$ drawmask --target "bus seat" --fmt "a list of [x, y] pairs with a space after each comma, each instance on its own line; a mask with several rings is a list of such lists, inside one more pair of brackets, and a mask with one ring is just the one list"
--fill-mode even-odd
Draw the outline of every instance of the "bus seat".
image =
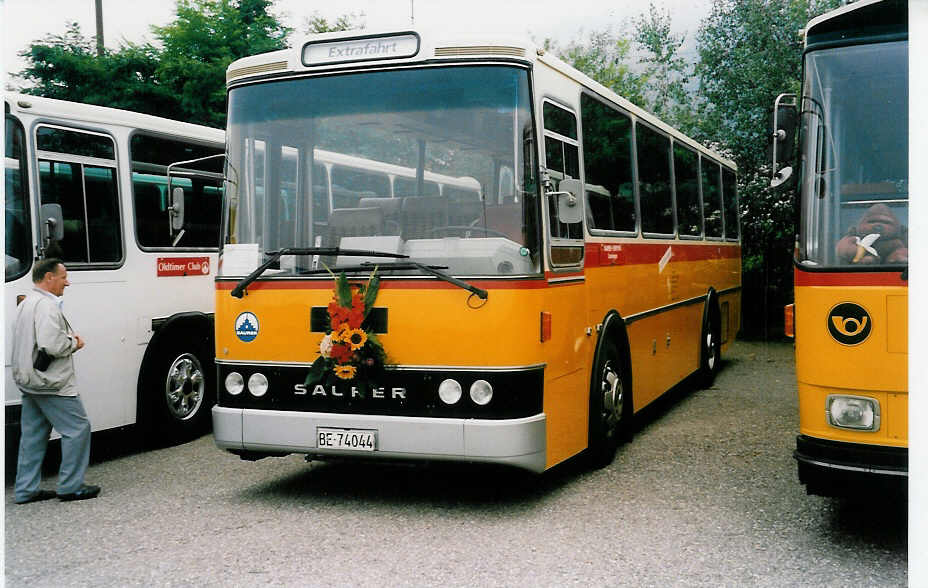
[[430, 238], [434, 236], [432, 229], [449, 226], [448, 209], [448, 203], [444, 198], [438, 197], [404, 197], [400, 210], [400, 218], [401, 234], [404, 240], [423, 238]]
[[475, 200], [469, 201], [460, 201], [452, 203], [449, 207], [449, 225], [454, 226], [468, 226], [476, 220], [482, 221], [483, 206], [484, 202]]
[[[486, 209], [486, 228], [503, 234], [516, 243], [525, 243], [522, 207], [518, 204], [489, 208]], [[478, 226], [482, 226], [481, 222]]]
[[[339, 247], [342, 237], [383, 235], [383, 211], [377, 207], [369, 207], [367, 208], [336, 208], [331, 213], [328, 219], [325, 247]], [[335, 256], [326, 256], [322, 258], [322, 262], [329, 266], [335, 263]]]
[[399, 215], [402, 199], [398, 198], [380, 197], [361, 197], [358, 206], [360, 208], [365, 208], [376, 207], [382, 209], [384, 220], [384, 234], [391, 235], [400, 235]]

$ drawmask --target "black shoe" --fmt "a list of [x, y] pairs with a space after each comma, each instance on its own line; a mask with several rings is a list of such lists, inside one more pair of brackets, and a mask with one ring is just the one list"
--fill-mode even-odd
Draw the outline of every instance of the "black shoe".
[[101, 489], [99, 486], [90, 485], [84, 484], [80, 489], [73, 493], [65, 494], [58, 494], [57, 496], [60, 501], [66, 501], [83, 500], [95, 498], [100, 493]]
[[41, 501], [48, 500], [56, 497], [56, 493], [52, 491], [48, 490], [39, 490], [34, 494], [24, 500], [15, 500], [14, 502], [17, 504], [24, 504]]

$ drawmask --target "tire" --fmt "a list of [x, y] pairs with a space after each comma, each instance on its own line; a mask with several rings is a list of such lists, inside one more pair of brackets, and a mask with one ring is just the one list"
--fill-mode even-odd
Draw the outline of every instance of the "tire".
[[632, 411], [631, 391], [626, 374], [626, 364], [617, 344], [612, 340], [605, 340], [598, 353], [591, 384], [589, 420], [589, 441], [588, 452], [591, 466], [596, 469], [608, 466], [613, 460], [620, 442], [630, 440], [632, 435], [631, 418]]
[[207, 431], [211, 422], [211, 410], [215, 396], [214, 373], [212, 353], [207, 353], [205, 345], [198, 342], [187, 332], [180, 337], [172, 340], [172, 346], [158, 350], [148, 371], [150, 377], [147, 383], [146, 395], [148, 414], [144, 416], [149, 423], [146, 433], [150, 441], [155, 444], [174, 444], [188, 441], [201, 435]]
[[704, 316], [700, 344], [700, 363], [699, 374], [701, 386], [705, 388], [712, 385], [721, 366], [721, 339], [720, 318], [717, 303], [711, 299]]

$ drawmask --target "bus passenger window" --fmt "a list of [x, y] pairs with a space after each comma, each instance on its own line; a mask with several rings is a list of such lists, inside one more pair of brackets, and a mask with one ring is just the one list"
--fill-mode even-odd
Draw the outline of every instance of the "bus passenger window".
[[631, 121], [628, 116], [583, 93], [581, 97], [581, 117], [583, 129], [585, 181], [588, 207], [587, 218], [591, 221], [590, 228], [630, 232], [636, 231], [636, 219], [633, 187], [631, 141]]
[[674, 144], [673, 150], [676, 199], [677, 223], [679, 236], [700, 237], [702, 234], [702, 215], [699, 200], [699, 188], [698, 155], [693, 151], [679, 144]]
[[724, 212], [725, 235], [728, 240], [738, 240], [740, 236], [740, 232], [737, 195], [736, 178], [735, 173], [728, 169], [723, 168], [722, 177]]
[[639, 179], [639, 191], [643, 233], [670, 235], [674, 234], [673, 198], [672, 200], [670, 169], [670, 139], [639, 122], [636, 126], [636, 130]]
[[721, 182], [719, 165], [702, 157], [701, 164], [703, 211], [706, 237], [721, 238], [723, 230], [722, 221]]
[[185, 208], [183, 234], [171, 230], [168, 210], [170, 199], [166, 167], [175, 163], [222, 154], [223, 148], [139, 134], [134, 134], [130, 142], [130, 151], [136, 238], [140, 246], [154, 248], [218, 248], [220, 239], [219, 230], [222, 202], [221, 175], [223, 171], [223, 159], [219, 157], [172, 168], [171, 189], [181, 187], [184, 191]]

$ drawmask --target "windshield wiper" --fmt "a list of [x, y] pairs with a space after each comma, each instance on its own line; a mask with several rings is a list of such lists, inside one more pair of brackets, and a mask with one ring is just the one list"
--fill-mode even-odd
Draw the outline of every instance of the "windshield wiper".
[[312, 247], [314, 248], [285, 248], [275, 251], [268, 251], [269, 259], [237, 284], [230, 293], [233, 297], [242, 298], [245, 289], [259, 277], [272, 265], [285, 255], [353, 256], [358, 257], [379, 257], [403, 259], [408, 258], [408, 255], [388, 252], [370, 251], [334, 248]]
[[[396, 270], [408, 270], [415, 269], [434, 276], [442, 280], [466, 290], [474, 294], [484, 301], [489, 296], [487, 291], [476, 287], [446, 273], [440, 270], [449, 268], [446, 266], [428, 265], [413, 261], [405, 261], [403, 262], [390, 262], [383, 264], [375, 264], [371, 262], [365, 262], [359, 265], [330, 268], [334, 271], [355, 272], [368, 271], [375, 267], [379, 269]], [[316, 269], [302, 272], [303, 275], [328, 273], [328, 269]]]

